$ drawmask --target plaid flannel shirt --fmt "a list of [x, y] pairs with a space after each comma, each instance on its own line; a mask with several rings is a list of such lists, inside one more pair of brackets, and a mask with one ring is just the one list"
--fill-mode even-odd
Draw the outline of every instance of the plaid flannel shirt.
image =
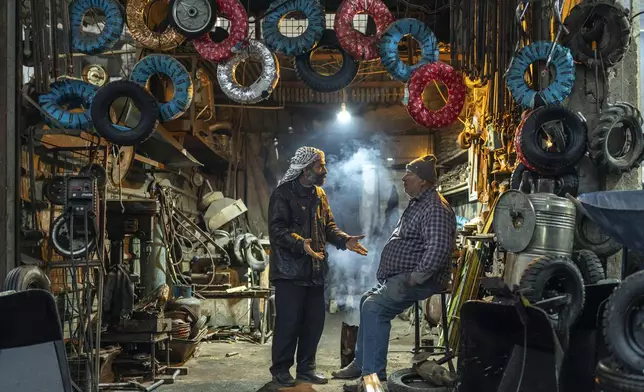
[[449, 283], [451, 271], [450, 264], [451, 254], [454, 248], [456, 236], [456, 225], [455, 214], [447, 202], [433, 187], [417, 197], [412, 199], [399, 220], [397, 225], [382, 252], [377, 277], [381, 282], [392, 276], [407, 272], [420, 273], [439, 285], [445, 286]]

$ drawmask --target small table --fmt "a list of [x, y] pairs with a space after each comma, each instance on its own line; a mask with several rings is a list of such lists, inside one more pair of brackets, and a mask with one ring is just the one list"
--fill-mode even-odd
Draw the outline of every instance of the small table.
[[146, 344], [146, 343], [150, 344], [151, 366], [151, 379], [155, 381], [157, 372], [156, 363], [156, 344], [164, 341], [168, 341], [168, 348], [166, 351], [166, 368], [170, 366], [170, 357], [169, 342], [171, 338], [170, 332], [161, 332], [157, 333], [104, 333], [101, 337], [101, 343], [116, 344]]

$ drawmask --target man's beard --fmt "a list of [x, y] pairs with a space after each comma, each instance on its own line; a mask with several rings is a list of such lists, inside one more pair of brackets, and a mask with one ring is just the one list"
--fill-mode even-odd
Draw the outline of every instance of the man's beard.
[[309, 172], [307, 176], [307, 182], [311, 183], [312, 185], [321, 186], [325, 183], [326, 174], [318, 174], [313, 172]]

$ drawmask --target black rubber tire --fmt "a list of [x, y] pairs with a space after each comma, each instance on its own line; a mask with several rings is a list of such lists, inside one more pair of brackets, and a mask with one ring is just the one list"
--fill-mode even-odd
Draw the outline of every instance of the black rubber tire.
[[[622, 245], [618, 243], [613, 239], [604, 234], [603, 230], [589, 218], [577, 210], [577, 216], [575, 228], [574, 249], [579, 250], [585, 249], [593, 251], [598, 257], [608, 257], [614, 255], [622, 249]], [[590, 236], [589, 234], [593, 233], [596, 235]]]
[[580, 271], [582, 275], [584, 283], [587, 285], [595, 284], [606, 278], [602, 263], [598, 256], [593, 252], [589, 250], [574, 251], [572, 257], [573, 261]]
[[51, 283], [45, 272], [35, 265], [25, 265], [12, 269], [6, 276], [4, 284], [4, 291], [14, 290], [15, 291], [23, 291], [33, 289], [41, 289], [46, 291], [50, 291]]
[[[558, 174], [577, 163], [586, 152], [587, 127], [585, 121], [575, 113], [562, 106], [544, 106], [533, 111], [526, 120], [520, 134], [520, 147], [526, 161], [541, 174], [552, 175]], [[549, 121], [561, 120], [564, 126], [564, 131], [566, 139], [564, 151], [558, 152], [544, 151], [540, 145], [540, 128]]]
[[342, 68], [335, 74], [327, 76], [317, 73], [312, 66], [310, 58], [313, 51], [308, 52], [295, 58], [294, 68], [297, 76], [300, 80], [314, 91], [323, 92], [332, 92], [339, 91], [351, 84], [358, 72], [359, 68], [359, 62], [357, 61], [341, 48], [334, 30], [326, 28], [316, 48], [325, 47], [337, 50], [342, 54]]
[[603, 330], [605, 343], [617, 362], [632, 371], [641, 373], [644, 368], [644, 344], [638, 344], [632, 334], [634, 329], [640, 329], [640, 326], [633, 326], [634, 322], [640, 325], [640, 321], [631, 319], [631, 310], [641, 305], [644, 300], [644, 270], [625, 278], [613, 292], [609, 298], [603, 314]]
[[525, 298], [529, 300], [532, 304], [548, 298], [548, 293], [546, 293], [550, 279], [556, 276], [561, 278], [562, 289], [566, 293], [571, 295], [571, 302], [568, 306], [570, 313], [570, 326], [575, 322], [581, 313], [585, 302], [585, 294], [583, 278], [581, 272], [569, 258], [559, 255], [549, 255], [547, 256], [541, 256], [533, 260], [523, 272], [519, 285]]
[[[109, 83], [98, 91], [93, 100], [91, 108], [92, 118], [97, 133], [111, 143], [119, 145], [131, 146], [140, 144], [152, 136], [159, 122], [159, 106], [155, 98], [142, 87], [136, 83], [131, 81], [122, 80]], [[126, 97], [130, 99], [135, 106], [139, 109], [141, 116], [139, 123], [136, 126], [125, 131], [116, 127], [112, 122], [109, 114], [111, 104], [120, 97]]]
[[256, 237], [252, 237], [254, 238], [249, 241], [247, 240], [245, 248], [246, 262], [251, 267], [253, 271], [258, 272], [263, 272], [266, 268], [268, 262], [266, 253]]
[[603, 392], [639, 392], [644, 391], [644, 375], [624, 371], [611, 357], [606, 359], [600, 360], [596, 368], [596, 375], [597, 383]]
[[209, 21], [206, 25], [200, 29], [196, 31], [188, 31], [182, 28], [178, 25], [173, 17], [173, 11], [175, 4], [177, 0], [171, 0], [168, 13], [167, 20], [170, 25], [182, 35], [188, 39], [192, 39], [200, 37], [204, 35], [211, 31], [216, 22], [217, 18], [217, 5], [216, 1], [210, 0], [206, 1], [210, 4], [211, 10], [211, 17]]
[[[644, 121], [639, 110], [632, 105], [624, 102], [618, 102], [603, 112], [596, 127], [589, 133], [588, 140], [588, 148], [589, 154], [594, 163], [612, 173], [619, 174], [629, 171], [639, 166], [644, 158], [644, 138], [643, 127]], [[612, 156], [609, 150], [609, 136], [616, 124], [620, 122], [629, 127], [632, 145], [623, 157], [618, 157]]]
[[[296, 1], [273, 1], [267, 10], [263, 19], [261, 27], [265, 45], [273, 52], [278, 52], [290, 57], [298, 56], [306, 53], [316, 46], [324, 33], [325, 25], [325, 15], [324, 6], [317, 0], [298, 0]], [[282, 19], [293, 12], [298, 12], [304, 15], [307, 21], [307, 28], [299, 35], [295, 37], [289, 37], [281, 33], [279, 26]]]
[[[402, 369], [390, 374], [387, 383], [388, 388], [390, 392], [450, 392], [454, 389], [446, 387], [429, 387], [427, 382], [423, 381], [412, 368], [405, 368], [407, 369]], [[418, 386], [407, 384], [408, 380], [418, 380]]]
[[571, 196], [576, 197], [578, 193], [579, 183], [579, 178], [573, 166], [569, 172], [561, 175], [555, 178], [555, 187], [554, 194], [564, 198], [568, 192]]
[[[569, 35], [562, 35], [562, 44], [568, 47], [576, 61], [590, 65], [595, 60], [595, 54], [592, 48], [592, 42], [596, 40], [598, 44], [597, 60], [603, 60], [604, 67], [611, 67], [621, 61], [630, 44], [631, 34], [631, 25], [628, 12], [617, 0], [587, 0], [575, 6], [565, 20], [564, 25], [569, 31]], [[591, 28], [587, 31], [583, 31], [585, 24], [597, 22]], [[598, 26], [599, 22], [603, 26]]]
[[[84, 257], [87, 253], [91, 253], [96, 247], [96, 235], [95, 230], [91, 223], [89, 223], [89, 243], [84, 243], [76, 248], [73, 248], [74, 245], [79, 245], [73, 242], [70, 246], [68, 237], [66, 242], [60, 236], [60, 231], [64, 231], [68, 230], [67, 226], [70, 218], [64, 214], [57, 217], [52, 226], [50, 241], [53, 248], [57, 253], [64, 257], [75, 258]], [[76, 239], [84, 240], [84, 237], [81, 233]], [[77, 228], [84, 224], [79, 222]], [[76, 235], [79, 233], [74, 230]], [[75, 221], [73, 225], [77, 225]]]
[[538, 178], [538, 174], [530, 171], [527, 168], [522, 162], [519, 162], [517, 166], [513, 171], [510, 178], [510, 189], [519, 190], [525, 193], [531, 193], [531, 185], [524, 185], [523, 189], [521, 189], [521, 185], [523, 178], [524, 172], [528, 171], [533, 181], [532, 185], [536, 186], [536, 182]]

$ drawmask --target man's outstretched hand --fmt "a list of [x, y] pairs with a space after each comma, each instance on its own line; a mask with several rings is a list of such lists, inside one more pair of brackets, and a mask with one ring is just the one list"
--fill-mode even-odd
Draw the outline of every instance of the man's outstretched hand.
[[368, 252], [368, 250], [358, 241], [366, 237], [364, 236], [366, 235], [360, 235], [358, 236], [350, 236], [346, 244], [347, 249], [364, 256], [366, 256]]
[[304, 250], [306, 254], [310, 255], [313, 259], [317, 261], [321, 261], [324, 260], [324, 254], [321, 252], [316, 252], [311, 248], [311, 244], [312, 240], [310, 239], [305, 239], [304, 242]]

